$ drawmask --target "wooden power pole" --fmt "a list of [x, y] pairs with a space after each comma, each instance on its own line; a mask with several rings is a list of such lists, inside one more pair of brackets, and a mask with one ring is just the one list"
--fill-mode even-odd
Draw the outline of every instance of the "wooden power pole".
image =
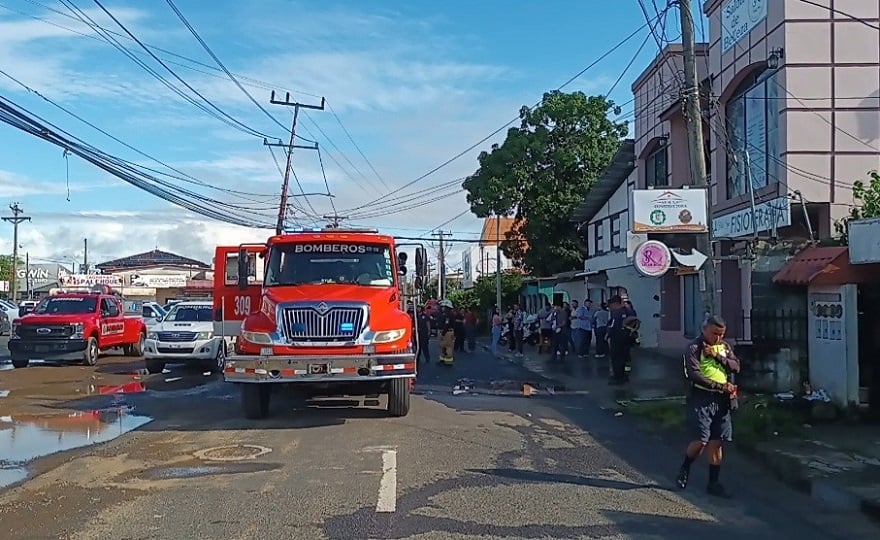
[[702, 270], [705, 280], [705, 289], [702, 294], [704, 311], [709, 314], [719, 314], [720, 302], [716, 297], [718, 290], [716, 282], [715, 259], [711, 236], [711, 214], [712, 204], [705, 157], [702, 114], [696, 64], [694, 33], [694, 23], [690, 1], [678, 2], [680, 11], [680, 23], [682, 35], [683, 61], [685, 88], [682, 89], [687, 120], [691, 171], [695, 187], [705, 189], [707, 201], [707, 233], [697, 234], [696, 245], [698, 250], [708, 257]]
[[18, 227], [20, 223], [30, 221], [31, 217], [22, 215], [23, 211], [17, 201], [9, 206], [10, 210], [12, 211], [13, 215], [9, 217], [2, 217], [2, 220], [13, 224], [13, 255], [11, 268], [10, 285], [10, 289], [12, 296], [12, 301], [18, 302], [18, 281], [17, 277], [18, 263]]
[[279, 210], [276, 226], [276, 234], [281, 234], [284, 229], [284, 220], [287, 210], [289, 194], [289, 182], [292, 169], [292, 160], [293, 150], [297, 148], [305, 149], [318, 150], [317, 142], [312, 145], [299, 145], [295, 144], [296, 128], [300, 108], [316, 110], [324, 110], [325, 106], [325, 99], [322, 97], [320, 106], [303, 104], [298, 102], [292, 102], [290, 99], [290, 93], [287, 93], [284, 100], [276, 100], [274, 91], [271, 92], [270, 103], [274, 104], [294, 107], [294, 112], [289, 141], [287, 145], [280, 143], [269, 143], [268, 140], [264, 140], [264, 145], [269, 146], [281, 146], [287, 148], [287, 157], [283, 180]]

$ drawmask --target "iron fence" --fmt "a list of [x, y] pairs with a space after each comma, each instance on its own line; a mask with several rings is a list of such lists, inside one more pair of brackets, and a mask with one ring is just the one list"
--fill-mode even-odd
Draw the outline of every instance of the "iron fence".
[[787, 347], [806, 347], [808, 339], [808, 331], [807, 314], [805, 310], [795, 309], [776, 309], [758, 310], [754, 309], [747, 315], [751, 330], [751, 340], [754, 345], [764, 350], [776, 350]]

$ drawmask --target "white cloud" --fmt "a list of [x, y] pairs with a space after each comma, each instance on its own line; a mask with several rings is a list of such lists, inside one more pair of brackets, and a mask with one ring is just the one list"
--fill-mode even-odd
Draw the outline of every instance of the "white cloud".
[[45, 182], [37, 181], [16, 173], [0, 170], [0, 194], [7, 198], [17, 198], [35, 195], [63, 195], [67, 193], [82, 192], [101, 189], [108, 189], [119, 185], [119, 182], [101, 181], [86, 184], [74, 182], [70, 183], [69, 188], [65, 183], [57, 182]]

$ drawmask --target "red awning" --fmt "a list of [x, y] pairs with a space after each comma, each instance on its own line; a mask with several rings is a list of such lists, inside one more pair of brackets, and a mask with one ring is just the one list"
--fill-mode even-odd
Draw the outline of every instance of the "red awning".
[[850, 265], [848, 247], [809, 247], [799, 253], [784, 266], [772, 279], [773, 283], [781, 285], [797, 285], [801, 286], [816, 285], [836, 285], [849, 284], [880, 283], [880, 264], [870, 264]]

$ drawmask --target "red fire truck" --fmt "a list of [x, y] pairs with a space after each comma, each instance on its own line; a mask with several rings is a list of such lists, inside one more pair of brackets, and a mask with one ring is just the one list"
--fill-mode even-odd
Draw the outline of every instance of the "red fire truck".
[[123, 348], [127, 356], [142, 356], [146, 334], [146, 326], [140, 313], [133, 315], [126, 315], [121, 297], [105, 285], [97, 285], [91, 289], [68, 290], [54, 294], [43, 299], [32, 312], [14, 321], [8, 346], [14, 368], [27, 367], [32, 359], [40, 359], [60, 361], [79, 361], [86, 365], [96, 365], [100, 351], [115, 348]]
[[[413, 347], [414, 326], [401, 295], [401, 277], [407, 273], [407, 253], [399, 251], [394, 239], [375, 230], [347, 230], [329, 228], [273, 235], [264, 245], [221, 246], [216, 249], [214, 305], [215, 313], [215, 334], [236, 335], [235, 353], [227, 358], [224, 371], [225, 381], [241, 385], [244, 414], [248, 418], [262, 418], [268, 414], [271, 391], [284, 383], [309, 396], [369, 396], [388, 395], [388, 412], [393, 416], [407, 416], [410, 406], [410, 394], [416, 375], [416, 360]], [[420, 279], [428, 273], [425, 249], [417, 244], [415, 272]]]

